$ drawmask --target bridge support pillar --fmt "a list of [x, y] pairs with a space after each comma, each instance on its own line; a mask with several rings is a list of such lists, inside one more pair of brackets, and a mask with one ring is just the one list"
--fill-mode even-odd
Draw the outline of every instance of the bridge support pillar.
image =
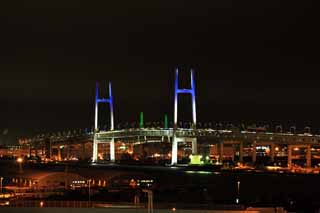
[[243, 162], [243, 143], [241, 140], [239, 148], [239, 161], [242, 162]]
[[232, 144], [232, 153], [231, 158], [233, 163], [235, 160], [235, 153], [234, 155], [236, 148], [234, 144]]
[[[39, 149], [35, 148], [34, 154], [37, 158], [38, 154], [38, 150]], [[43, 154], [43, 153], [42, 152], [42, 154]]]
[[94, 137], [93, 144], [93, 153], [92, 162], [97, 162], [98, 158], [98, 143], [96, 139]]
[[85, 149], [86, 145], [84, 142], [81, 146], [81, 159], [84, 160], [85, 158]]
[[222, 163], [223, 160], [224, 152], [224, 145], [222, 140], [219, 145], [220, 147], [219, 155], [219, 159]]
[[197, 147], [197, 138], [193, 138], [192, 141], [192, 153], [193, 155], [197, 155], [198, 154]]
[[172, 147], [171, 160], [171, 164], [173, 165], [178, 163], [178, 141], [176, 136], [173, 136], [172, 143]]
[[110, 161], [113, 162], [115, 161], [115, 145], [114, 138], [112, 138], [110, 142]]
[[50, 140], [49, 147], [49, 159], [52, 160], [52, 144]]
[[255, 164], [256, 160], [256, 143], [255, 141], [252, 145], [252, 162], [254, 162]]
[[71, 146], [69, 143], [67, 146], [67, 160], [71, 159], [70, 158]]
[[292, 145], [288, 145], [287, 148], [288, 162], [287, 165], [288, 163], [288, 168], [291, 168], [292, 166]]
[[[112, 89], [111, 82], [109, 82], [109, 98], [99, 98], [99, 93], [98, 82], [96, 85], [96, 89], [95, 108], [95, 132], [94, 136], [93, 149], [92, 162], [97, 162], [98, 158], [98, 143], [95, 138], [96, 137], [96, 133], [99, 131], [98, 124], [98, 104], [101, 103], [108, 103], [110, 108], [110, 130], [113, 131], [114, 129], [114, 121], [113, 102]], [[112, 139], [110, 143], [110, 160], [113, 161], [115, 160], [114, 143], [114, 139]]]
[[275, 158], [275, 144], [273, 143], [271, 143], [270, 148], [270, 154], [271, 162], [274, 162]]
[[60, 161], [62, 160], [61, 154], [61, 150], [59, 145], [57, 148], [58, 153], [57, 154], [57, 160]]
[[311, 168], [311, 145], [309, 145], [307, 146], [306, 159], [306, 166], [307, 168]]

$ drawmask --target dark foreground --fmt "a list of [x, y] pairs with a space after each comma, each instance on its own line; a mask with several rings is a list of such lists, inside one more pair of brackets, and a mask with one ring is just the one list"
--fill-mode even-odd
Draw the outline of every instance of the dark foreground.
[[[120, 213], [145, 213], [148, 211], [145, 209], [122, 209], [120, 208], [116, 209], [94, 208], [86, 209], [82, 209], [76, 208], [78, 209], [62, 208], [9, 208], [2, 208], [1, 211], [2, 212], [18, 213], [22, 212], [27, 213], [35, 213], [39, 212], [44, 213], [55, 213], [58, 211], [61, 213], [68, 213], [72, 212], [83, 213], [111, 213], [115, 212]], [[229, 210], [225, 211], [221, 210], [209, 210], [211, 211], [203, 210], [193, 210], [177, 209], [173, 211], [172, 209], [154, 209], [154, 212], [161, 213], [170, 213], [174, 212], [185, 213], [221, 213], [225, 212], [230, 213], [238, 213], [255, 212], [253, 213], [262, 212], [266, 213], [269, 212], [274, 212], [274, 209], [270, 208], [266, 209], [264, 209], [251, 208], [247, 210]], [[278, 209], [275, 211], [279, 213], [285, 212]]]
[[[180, 210], [185, 206], [191, 206], [194, 211], [196, 206], [200, 209], [213, 209], [217, 205], [235, 205], [237, 197], [239, 200], [240, 204], [246, 207], [253, 206], [282, 206], [289, 210], [299, 210], [303, 212], [313, 212], [320, 208], [320, 175], [288, 174], [268, 173], [249, 171], [251, 172], [224, 172], [190, 171], [186, 169], [148, 166], [120, 166], [114, 165], [102, 166], [98, 165], [94, 166], [84, 165], [68, 165], [68, 171], [76, 173], [86, 178], [90, 178], [96, 175], [100, 175], [107, 171], [116, 173], [120, 171], [130, 177], [131, 174], [142, 173], [154, 179], [155, 183], [152, 189], [154, 196], [154, 206], [166, 204], [167, 208], [173, 206]], [[135, 192], [125, 190], [113, 193], [107, 189], [91, 196], [92, 201], [107, 201], [111, 202], [118, 201], [131, 202]], [[43, 171], [51, 172], [58, 171], [65, 171], [66, 165], [24, 165], [24, 172]], [[17, 170], [15, 165], [1, 164], [1, 168], [0, 172], [1, 176], [8, 177], [15, 174]], [[79, 200], [87, 200], [88, 198], [83, 194], [74, 192], [64, 197], [50, 199]], [[144, 198], [141, 202], [147, 202]]]

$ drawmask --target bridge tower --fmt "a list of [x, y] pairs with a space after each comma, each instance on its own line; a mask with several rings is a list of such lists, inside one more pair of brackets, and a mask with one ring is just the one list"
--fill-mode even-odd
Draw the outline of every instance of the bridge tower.
[[[196, 100], [195, 87], [194, 72], [191, 68], [190, 76], [191, 74], [191, 88], [189, 89], [180, 89], [179, 86], [178, 82], [179, 78], [179, 71], [180, 70], [176, 69], [175, 76], [175, 82], [174, 103], [174, 131], [177, 130], [178, 126], [178, 95], [181, 94], [190, 94], [192, 98], [192, 116], [193, 120], [192, 127], [194, 129], [196, 129]], [[178, 145], [178, 141], [181, 141], [181, 139], [178, 140], [178, 139], [174, 133], [172, 145], [172, 159], [171, 164], [177, 164]], [[192, 152], [193, 154], [197, 154], [197, 140], [196, 138], [192, 138]]]
[[[96, 87], [95, 106], [95, 128], [94, 132], [93, 151], [93, 162], [97, 162], [98, 152], [98, 142], [96, 139], [96, 133], [100, 132], [99, 131], [98, 122], [98, 107], [99, 103], [105, 103], [109, 104], [110, 108], [110, 129], [111, 131], [114, 130], [114, 119], [113, 102], [112, 89], [111, 82], [109, 82], [109, 98], [99, 98], [99, 85], [100, 84], [96, 83]], [[110, 142], [110, 161], [114, 161], [115, 159], [115, 149], [114, 138], [112, 138]]]

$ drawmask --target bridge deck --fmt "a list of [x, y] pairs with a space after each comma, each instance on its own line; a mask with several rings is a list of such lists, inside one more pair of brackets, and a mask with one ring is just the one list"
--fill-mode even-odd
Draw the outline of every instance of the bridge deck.
[[112, 138], [117, 139], [126, 139], [144, 137], [167, 137], [171, 138], [175, 136], [179, 138], [199, 138], [218, 141], [251, 142], [271, 142], [287, 144], [307, 144], [320, 145], [320, 135], [302, 134], [281, 133], [261, 132], [238, 131], [226, 130], [202, 129], [169, 129], [140, 128], [136, 129], [128, 129], [109, 131], [101, 131], [95, 134], [91, 133], [82, 135], [73, 135], [42, 137], [31, 139], [29, 143], [33, 146], [43, 144], [48, 142], [58, 144], [78, 143], [81, 141], [93, 141], [94, 137], [97, 142], [109, 142]]
[[175, 136], [179, 138], [199, 138], [203, 137], [206, 138], [214, 138], [220, 140], [249, 141], [268, 141], [272, 142], [285, 143], [297, 143], [318, 144], [320, 140], [320, 136], [316, 135], [306, 134], [277, 133], [270, 133], [266, 132], [262, 133], [243, 131], [220, 130], [206, 129], [179, 129], [175, 130], [171, 129], [128, 129], [126, 130], [108, 131], [96, 133], [95, 139], [98, 141], [110, 140], [112, 138], [119, 139], [123, 138], [138, 137], [171, 137]]

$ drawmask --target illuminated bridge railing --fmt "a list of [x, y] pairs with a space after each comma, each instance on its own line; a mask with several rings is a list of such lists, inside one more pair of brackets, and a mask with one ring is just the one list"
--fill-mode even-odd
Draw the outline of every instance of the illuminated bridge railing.
[[216, 135], [217, 131], [212, 130], [212, 131], [195, 130], [189, 129], [178, 129], [174, 131], [173, 129], [135, 129], [131, 130], [127, 130], [113, 131], [101, 132], [96, 134], [96, 139], [99, 140], [114, 138], [135, 137], [145, 137], [143, 136], [150, 137], [173, 137], [174, 133], [177, 137], [195, 137], [211, 135]]
[[229, 130], [224, 130], [202, 129], [179, 129], [175, 130], [171, 129], [132, 129], [122, 130], [110, 131], [100, 132], [96, 134], [96, 139], [99, 140], [104, 140], [104, 139], [108, 140], [112, 138], [116, 138], [137, 137], [145, 137], [143, 136], [152, 137], [173, 137], [174, 135], [177, 137], [193, 137], [210, 136], [217, 137], [220, 135], [225, 135], [232, 134], [233, 132]]
[[[153, 137], [173, 137], [174, 133], [178, 137], [193, 138], [191, 137], [205, 138], [226, 141], [241, 141], [250, 143], [254, 141], [258, 142], [271, 142], [289, 144], [320, 144], [320, 135], [302, 134], [281, 133], [261, 132], [240, 131], [226, 130], [202, 129], [178, 129], [174, 131], [172, 128], [168, 129], [156, 129], [145, 128], [143, 129], [127, 129], [111, 131], [102, 131], [96, 134], [96, 140], [103, 142], [110, 141], [111, 138], [119, 139], [124, 138]], [[75, 144], [93, 140], [94, 134], [92, 133], [85, 134], [63, 135], [45, 136], [37, 137], [30, 139], [27, 143], [33, 146], [40, 146], [50, 142], [53, 144]]]
[[216, 138], [222, 140], [246, 141], [250, 142], [254, 141], [259, 142], [293, 143], [300, 144], [298, 143], [318, 144], [320, 141], [320, 135], [302, 134], [280, 133], [271, 133], [265, 132], [261, 133], [244, 131], [219, 130], [207, 129], [178, 129], [174, 131], [173, 129], [129, 129], [127, 130], [112, 131], [100, 132], [96, 134], [96, 139], [99, 141], [109, 140], [112, 138], [118, 138], [143, 137], [173, 137], [174, 133], [178, 137], [210, 137]]
[[96, 139], [99, 140], [104, 140], [104, 139], [108, 140], [112, 138], [119, 138], [138, 137], [145, 137], [143, 136], [156, 137], [169, 136], [169, 137], [173, 136], [173, 130], [171, 129], [166, 129], [160, 130], [162, 129], [157, 130], [151, 129], [125, 129], [127, 130], [123, 130], [109, 131], [96, 133]]

